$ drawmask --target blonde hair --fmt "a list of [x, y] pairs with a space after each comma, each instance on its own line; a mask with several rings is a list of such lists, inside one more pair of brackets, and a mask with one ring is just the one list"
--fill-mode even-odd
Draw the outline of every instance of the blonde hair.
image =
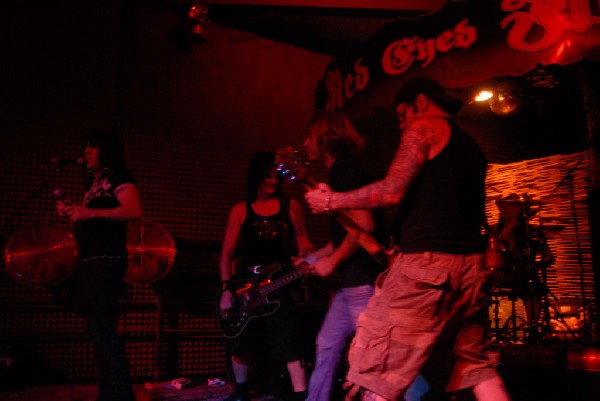
[[362, 152], [365, 142], [363, 138], [358, 132], [348, 117], [343, 113], [337, 110], [316, 113], [309, 121], [308, 128], [316, 138], [320, 151], [325, 151], [335, 158], [349, 155], [353, 156], [357, 156]]

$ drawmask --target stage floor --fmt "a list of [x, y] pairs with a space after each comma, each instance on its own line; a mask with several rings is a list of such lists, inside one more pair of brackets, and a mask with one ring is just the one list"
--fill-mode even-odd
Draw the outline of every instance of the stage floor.
[[[91, 384], [59, 385], [47, 385], [16, 389], [4, 391], [0, 391], [0, 400], [5, 401], [96, 401], [96, 382]], [[148, 389], [142, 384], [134, 385], [137, 401], [223, 401], [232, 391], [232, 385], [228, 383], [219, 387], [209, 386], [205, 383], [199, 383], [186, 388], [179, 390], [173, 388], [153, 389]], [[281, 401], [280, 399], [269, 395], [254, 394], [252, 399], [258, 401]]]
[[[600, 401], [600, 347], [553, 345], [504, 344], [495, 346], [499, 361], [498, 370], [510, 393], [512, 401]], [[137, 401], [223, 401], [232, 391], [232, 384], [226, 383], [221, 386], [209, 386], [206, 378], [188, 378], [192, 381], [189, 386], [179, 390], [170, 385], [170, 381], [148, 384], [135, 384]], [[71, 386], [67, 384], [25, 386], [0, 388], [0, 401], [96, 401], [96, 383], [78, 383]], [[268, 394], [254, 394], [253, 401], [281, 401], [281, 399]], [[334, 396], [331, 401], [341, 401], [342, 396]]]

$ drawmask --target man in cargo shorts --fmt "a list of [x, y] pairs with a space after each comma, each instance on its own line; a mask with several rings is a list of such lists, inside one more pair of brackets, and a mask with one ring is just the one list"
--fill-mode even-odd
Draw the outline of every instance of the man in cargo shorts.
[[[399, 400], [421, 370], [433, 386], [440, 384], [440, 379], [427, 375], [432, 357], [437, 359], [437, 366], [447, 366], [445, 385], [447, 391], [472, 391], [478, 400], [503, 401], [509, 397], [490, 357], [485, 353], [488, 299], [481, 290], [485, 277], [482, 260], [485, 243], [481, 234], [484, 220], [486, 160], [477, 143], [450, 118], [460, 110], [462, 101], [449, 95], [438, 82], [425, 78], [417, 78], [403, 85], [396, 97], [395, 104], [402, 134], [397, 152], [385, 178], [379, 181], [350, 192], [336, 193], [324, 184], [305, 195], [312, 210], [319, 213], [342, 209], [353, 209], [397, 206], [398, 216], [394, 221], [400, 253], [390, 268], [377, 279], [375, 294], [359, 318], [357, 332], [350, 349], [348, 380], [349, 398], [360, 390], [362, 400]], [[440, 357], [452, 357], [453, 363], [439, 363]]]

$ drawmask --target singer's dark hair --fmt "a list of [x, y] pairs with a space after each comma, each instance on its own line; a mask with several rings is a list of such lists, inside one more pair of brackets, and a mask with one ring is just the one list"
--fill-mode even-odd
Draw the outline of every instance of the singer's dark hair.
[[105, 169], [112, 171], [121, 171], [127, 169], [123, 145], [120, 139], [114, 132], [98, 129], [93, 129], [88, 134], [85, 139], [84, 147], [87, 146], [99, 149], [99, 159], [101, 166]]

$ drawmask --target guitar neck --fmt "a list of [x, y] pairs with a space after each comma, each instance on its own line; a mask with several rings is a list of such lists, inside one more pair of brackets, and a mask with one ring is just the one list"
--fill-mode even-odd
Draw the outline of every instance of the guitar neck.
[[284, 276], [269, 282], [269, 283], [264, 285], [260, 287], [259, 291], [260, 291], [261, 295], [265, 296], [274, 291], [288, 284], [302, 276], [303, 274], [302, 272], [295, 270], [294, 271]]

